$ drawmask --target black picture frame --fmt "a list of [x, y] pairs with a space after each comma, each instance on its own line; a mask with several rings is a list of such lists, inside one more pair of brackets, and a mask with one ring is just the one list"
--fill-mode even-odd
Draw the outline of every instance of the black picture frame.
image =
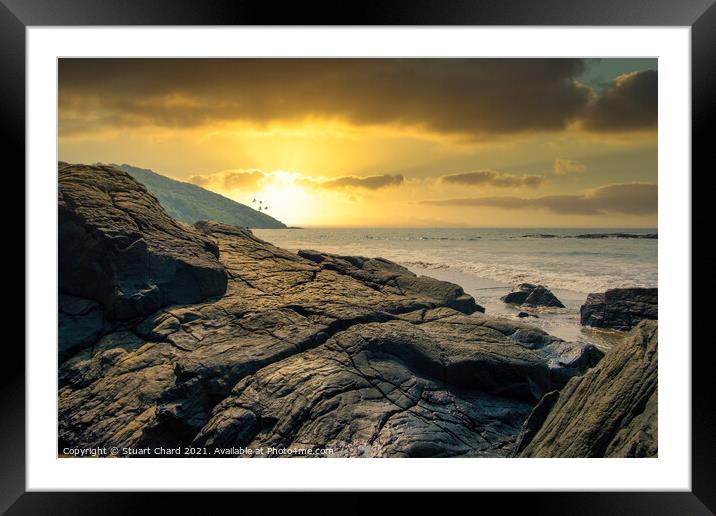
[[[0, 0], [0, 114], [4, 131], [6, 178], [11, 175], [24, 192], [25, 148], [25, 29], [30, 26], [145, 25], [466, 25], [687, 26], [691, 28], [692, 57], [692, 170], [712, 168], [710, 129], [716, 120], [716, 0], [602, 0], [594, 3], [586, 0], [465, 0], [457, 1], [405, 0], [349, 2], [274, 3], [269, 1], [213, 0], [100, 1], [96, 0]], [[478, 495], [494, 503], [524, 506], [525, 510], [555, 514], [713, 514], [716, 510], [715, 410], [712, 392], [713, 342], [694, 338], [692, 348], [692, 488], [691, 492], [490, 493]], [[160, 495], [149, 493], [25, 493], [25, 352], [16, 339], [5, 339], [0, 395], [0, 513], [15, 514], [129, 514], [145, 510]], [[175, 504], [183, 513], [200, 507], [203, 513], [211, 512], [207, 507], [226, 503], [227, 494], [210, 493], [201, 500], [187, 494], [175, 493], [161, 500], [166, 512]], [[377, 506], [362, 496], [353, 506], [369, 510]], [[707, 310], [693, 304], [698, 319]], [[312, 502], [311, 508], [324, 513]], [[706, 245], [698, 240], [693, 247]], [[295, 495], [299, 504], [304, 495]], [[685, 352], [691, 343], [683, 342]], [[691, 217], [698, 222], [698, 211]], [[241, 494], [243, 505], [248, 494]], [[33, 272], [25, 268], [26, 277]], [[9, 324], [20, 326], [15, 319]]]

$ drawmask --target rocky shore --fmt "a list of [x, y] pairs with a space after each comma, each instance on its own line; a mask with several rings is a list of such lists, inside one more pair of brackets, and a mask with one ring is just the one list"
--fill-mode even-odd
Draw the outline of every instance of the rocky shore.
[[[562, 390], [552, 410], [576, 396], [575, 380], [597, 364], [604, 354], [591, 344], [562, 341], [526, 323], [490, 317], [459, 285], [417, 275], [386, 259], [335, 255], [307, 249], [294, 254], [259, 239], [246, 229], [204, 220], [191, 226], [171, 220], [148, 190], [117, 168], [62, 164], [59, 171], [59, 233], [60, 289], [59, 447], [137, 447], [193, 445], [213, 450], [240, 447], [287, 449], [331, 448], [338, 457], [401, 457], [510, 456], [521, 433], [521, 451], [529, 453], [543, 441], [534, 411], [558, 417], [544, 408], [544, 398]], [[531, 421], [530, 445], [524, 443], [525, 423]]]

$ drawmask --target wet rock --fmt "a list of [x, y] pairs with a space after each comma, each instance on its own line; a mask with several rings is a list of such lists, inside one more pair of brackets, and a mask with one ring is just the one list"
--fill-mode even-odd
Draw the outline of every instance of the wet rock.
[[523, 457], [656, 457], [658, 448], [657, 428], [658, 326], [657, 321], [641, 321], [622, 342], [607, 352], [604, 358], [591, 370], [581, 377], [571, 378], [560, 393], [549, 393], [534, 409], [521, 433], [514, 454]]
[[528, 283], [524, 283], [519, 285], [511, 292], [500, 298], [504, 303], [537, 307], [541, 306], [546, 307], [553, 307], [564, 308], [564, 306], [549, 289], [541, 285], [536, 285]]
[[624, 288], [607, 290], [603, 293], [595, 293], [589, 294], [585, 302], [580, 309], [580, 321], [582, 325], [600, 328], [608, 328], [627, 331], [644, 319], [654, 320], [658, 318], [658, 288]]

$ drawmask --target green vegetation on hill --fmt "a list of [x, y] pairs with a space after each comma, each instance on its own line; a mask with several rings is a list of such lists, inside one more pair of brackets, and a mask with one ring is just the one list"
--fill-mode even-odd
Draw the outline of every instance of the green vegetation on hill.
[[252, 228], [286, 228], [285, 224], [264, 213], [193, 184], [174, 180], [147, 169], [143, 169], [124, 164], [120, 165], [112, 164], [118, 168], [128, 173], [145, 186], [156, 197], [169, 215], [177, 220], [187, 223], [192, 224], [199, 220], [211, 220], [224, 223]]

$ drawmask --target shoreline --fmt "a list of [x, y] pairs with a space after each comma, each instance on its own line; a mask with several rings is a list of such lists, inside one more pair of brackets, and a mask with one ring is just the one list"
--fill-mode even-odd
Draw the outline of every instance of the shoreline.
[[[383, 228], [366, 228], [356, 231], [352, 228], [306, 228], [300, 231], [255, 230], [256, 235], [277, 246], [295, 252], [301, 249], [314, 249], [345, 256], [381, 257], [399, 264], [415, 274], [449, 282], [460, 286], [486, 309], [488, 315], [512, 322], [519, 321], [536, 327], [567, 341], [592, 343], [604, 350], [611, 348], [620, 336], [581, 325], [579, 311], [589, 295], [615, 288], [651, 287], [657, 285], [657, 274], [649, 265], [656, 239], [575, 238], [590, 231], [600, 231], [594, 234], [625, 234], [626, 228], [567, 228], [559, 231], [551, 228], [529, 229], [476, 228], [472, 230], [428, 229], [387, 230]], [[523, 308], [503, 303], [500, 298], [523, 282], [545, 285], [564, 304], [565, 308]], [[528, 233], [541, 234], [550, 231], [560, 233], [556, 238], [565, 243], [556, 244], [553, 238], [523, 238]], [[654, 228], [633, 228], [634, 233], [656, 233]], [[517, 318], [521, 310], [537, 317]]]
[[[452, 283], [459, 286], [479, 304], [484, 307], [486, 316], [508, 321], [530, 324], [554, 336], [567, 341], [593, 344], [602, 351], [609, 350], [624, 339], [626, 332], [588, 327], [580, 325], [579, 310], [589, 294], [567, 289], [550, 289], [565, 306], [565, 308], [550, 308], [544, 307], [526, 308], [502, 302], [499, 298], [512, 291], [514, 285], [482, 277], [449, 267], [430, 268], [421, 266], [414, 263], [390, 259], [418, 276], [422, 276]], [[517, 314], [523, 310], [538, 317], [518, 318]], [[301, 249], [287, 246], [286, 250], [297, 254]], [[379, 258], [374, 255], [368, 258]]]
[[[579, 320], [579, 310], [588, 295], [564, 289], [552, 289], [552, 291], [565, 305], [565, 309], [549, 308], [523, 308], [502, 302], [499, 298], [511, 291], [515, 286], [447, 268], [433, 269], [410, 265], [401, 264], [419, 276], [426, 276], [456, 284], [462, 287], [466, 293], [474, 297], [477, 302], [486, 309], [485, 315], [514, 321], [521, 321], [536, 326], [554, 336], [569, 341], [592, 343], [602, 350], [610, 349], [623, 338], [622, 332], [596, 329], [582, 326]], [[539, 316], [520, 319], [516, 316], [521, 310]]]

